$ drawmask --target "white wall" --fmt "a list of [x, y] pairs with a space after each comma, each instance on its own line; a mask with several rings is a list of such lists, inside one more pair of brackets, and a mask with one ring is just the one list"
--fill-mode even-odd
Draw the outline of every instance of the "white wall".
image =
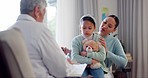
[[[99, 13], [99, 25], [101, 23], [102, 19], [102, 11], [103, 13], [102, 8], [107, 8], [108, 10], [108, 15], [111, 14], [117, 15], [118, 17], [117, 12], [117, 0], [98, 0], [99, 9], [98, 7]], [[116, 34], [117, 32], [117, 31], [113, 33], [111, 34]]]
[[6, 30], [8, 28], [13, 24], [14, 24], [20, 12], [19, 8], [20, 4], [20, 0], [1, 0], [0, 5], [0, 31]]
[[102, 13], [102, 11], [101, 11], [103, 7], [109, 8], [108, 9], [109, 14], [112, 14], [117, 15], [117, 0], [97, 0], [99, 1], [98, 6], [99, 4], [99, 15], [100, 19], [99, 17], [99, 23], [101, 23]]

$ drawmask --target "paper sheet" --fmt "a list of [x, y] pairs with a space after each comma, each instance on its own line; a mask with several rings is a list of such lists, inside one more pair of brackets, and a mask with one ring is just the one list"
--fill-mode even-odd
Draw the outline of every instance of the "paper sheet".
[[69, 66], [67, 70], [67, 74], [69, 74], [66, 76], [71, 77], [81, 77], [81, 76], [83, 73], [87, 65], [88, 64], [74, 64], [70, 66]]

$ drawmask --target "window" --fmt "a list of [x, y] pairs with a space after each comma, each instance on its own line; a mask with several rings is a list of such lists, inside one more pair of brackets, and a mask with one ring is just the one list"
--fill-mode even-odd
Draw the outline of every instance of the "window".
[[56, 8], [57, 10], [56, 5], [56, 0], [48, 0], [48, 4], [49, 4], [47, 8], [47, 25], [48, 27], [51, 31], [54, 37], [56, 36]]
[[[0, 31], [6, 30], [8, 28], [12, 25], [14, 24], [17, 19], [17, 18], [20, 13], [20, 6], [19, 8], [20, 4], [20, 0], [3, 0], [0, 4], [0, 10], [1, 8], [0, 17]], [[56, 19], [56, 0], [48, 0], [47, 3], [48, 1], [47, 14], [47, 18], [46, 22], [47, 20], [47, 25], [48, 27], [52, 32], [55, 38]]]
[[15, 22], [17, 18], [20, 13], [20, 9], [19, 8], [20, 4], [20, 0], [2, 0], [0, 3], [0, 11], [1, 9], [0, 16], [0, 31], [7, 29], [9, 27], [14, 23], [15, 23]]

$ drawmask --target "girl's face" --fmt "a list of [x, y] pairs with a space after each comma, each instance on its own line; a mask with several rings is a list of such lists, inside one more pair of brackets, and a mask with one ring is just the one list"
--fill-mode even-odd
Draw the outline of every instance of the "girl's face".
[[99, 29], [99, 34], [100, 32], [101, 36], [105, 36], [109, 35], [109, 34], [114, 32], [115, 30], [116, 32], [115, 24], [116, 26], [116, 23], [114, 19], [115, 18], [109, 17], [106, 18], [102, 21]]
[[88, 37], [92, 35], [95, 29], [95, 28], [94, 24], [89, 21], [83, 21], [81, 24], [81, 28], [80, 29], [82, 34], [86, 37]]

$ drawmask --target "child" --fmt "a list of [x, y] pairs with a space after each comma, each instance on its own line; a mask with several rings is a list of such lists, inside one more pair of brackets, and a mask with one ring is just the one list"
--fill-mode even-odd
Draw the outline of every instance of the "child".
[[[106, 72], [105, 67], [106, 69], [104, 61], [106, 57], [105, 47], [104, 49], [104, 47], [100, 48], [99, 52], [95, 52], [87, 53], [84, 49], [83, 51], [83, 46], [82, 42], [84, 39], [88, 39], [96, 41], [99, 41], [100, 36], [98, 34], [94, 34], [95, 28], [96, 30], [95, 22], [93, 18], [94, 17], [88, 16], [90, 15], [87, 15], [83, 16], [80, 20], [80, 26], [81, 34], [73, 38], [72, 42], [71, 51], [71, 58], [75, 60], [79, 63], [84, 63], [88, 64], [88, 65], [83, 73], [82, 77], [85, 77], [89, 75], [93, 76], [93, 78], [104, 78], [104, 72], [105, 70]], [[96, 69], [92, 69], [88, 66], [91, 64], [93, 64], [99, 61], [101, 63], [101, 67]]]

